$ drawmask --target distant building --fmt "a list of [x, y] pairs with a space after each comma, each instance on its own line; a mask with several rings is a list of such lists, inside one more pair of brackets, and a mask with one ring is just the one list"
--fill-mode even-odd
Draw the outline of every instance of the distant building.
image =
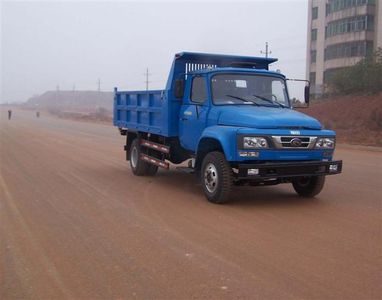
[[366, 56], [382, 46], [382, 0], [309, 0], [308, 13], [307, 71], [307, 77], [311, 82], [311, 92], [316, 96], [322, 95], [325, 91], [325, 87], [328, 80], [337, 70], [354, 65]]

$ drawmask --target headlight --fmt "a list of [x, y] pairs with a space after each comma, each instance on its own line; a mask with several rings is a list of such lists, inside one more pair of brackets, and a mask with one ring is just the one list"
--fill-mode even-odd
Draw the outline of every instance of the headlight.
[[316, 142], [315, 148], [320, 149], [334, 149], [335, 143], [335, 138], [318, 138]]
[[266, 139], [262, 137], [244, 137], [243, 140], [243, 148], [246, 149], [267, 148], [268, 148], [268, 144]]

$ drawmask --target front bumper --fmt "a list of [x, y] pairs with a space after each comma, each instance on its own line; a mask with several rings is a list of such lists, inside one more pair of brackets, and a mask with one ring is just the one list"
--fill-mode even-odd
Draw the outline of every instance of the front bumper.
[[342, 159], [337, 161], [324, 161], [282, 162], [269, 162], [265, 163], [243, 164], [238, 164], [238, 172], [235, 174], [237, 179], [248, 179], [252, 180], [263, 179], [288, 178], [295, 177], [308, 176], [331, 175], [342, 173]]

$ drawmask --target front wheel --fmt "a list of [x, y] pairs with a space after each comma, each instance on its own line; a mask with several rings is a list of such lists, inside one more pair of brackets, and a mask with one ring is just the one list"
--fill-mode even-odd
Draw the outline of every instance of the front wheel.
[[230, 166], [225, 159], [224, 154], [220, 152], [215, 151], [207, 154], [203, 160], [201, 170], [201, 179], [204, 192], [207, 198], [210, 202], [218, 204], [222, 204], [228, 202], [233, 182], [232, 174], [232, 170]]
[[294, 179], [293, 178], [292, 184], [295, 190], [300, 196], [305, 197], [313, 197], [320, 193], [322, 190], [324, 186], [325, 180], [325, 176], [308, 176], [304, 177], [298, 177]]

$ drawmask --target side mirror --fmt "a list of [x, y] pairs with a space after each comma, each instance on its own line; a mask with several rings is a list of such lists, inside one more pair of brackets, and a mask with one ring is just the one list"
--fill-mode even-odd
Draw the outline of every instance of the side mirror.
[[182, 99], [184, 95], [184, 83], [185, 83], [184, 79], [177, 79], [175, 80], [174, 91], [174, 96], [179, 99]]
[[310, 85], [306, 85], [304, 91], [304, 96], [306, 104], [309, 105], [310, 97]]

